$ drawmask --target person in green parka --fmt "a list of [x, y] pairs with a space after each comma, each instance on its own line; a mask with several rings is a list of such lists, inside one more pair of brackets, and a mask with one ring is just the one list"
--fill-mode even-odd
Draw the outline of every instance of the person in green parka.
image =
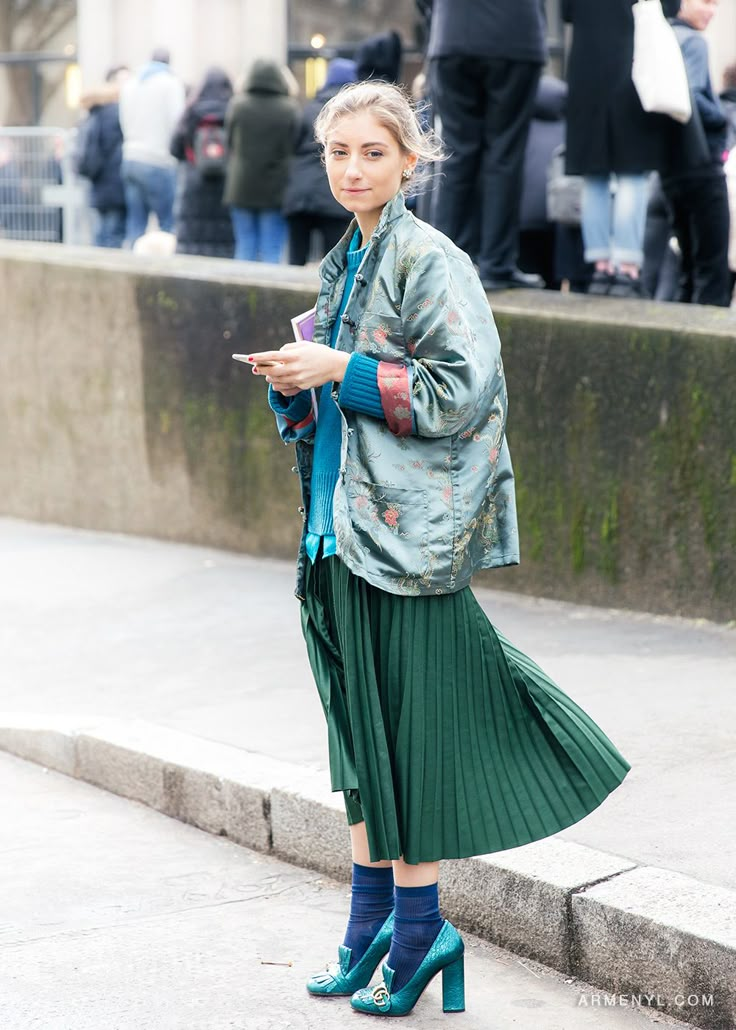
[[[441, 151], [437, 140], [422, 131], [412, 104], [397, 86], [370, 81], [346, 87], [326, 103], [315, 125], [333, 195], [354, 217], [343, 239], [323, 260], [313, 339], [250, 355], [254, 373], [265, 375], [282, 440], [295, 443], [304, 504], [297, 582], [306, 647], [327, 721], [331, 788], [343, 792], [352, 845], [353, 873], [350, 919], [337, 961], [307, 981], [313, 996], [350, 996], [353, 1009], [378, 1016], [406, 1015], [434, 976], [442, 971], [444, 1011], [464, 1009], [463, 940], [438, 909], [439, 860], [492, 853], [544, 838], [584, 818], [620, 784], [631, 767], [599, 726], [532, 661], [496, 631], [468, 586], [474, 571], [519, 563], [513, 470], [506, 437], [507, 396], [500, 343], [485, 291], [470, 259], [439, 231], [415, 218], [403, 200]], [[368, 987], [376, 967], [387, 954], [381, 983]]]
[[227, 109], [225, 125], [229, 152], [223, 203], [229, 205], [235, 239], [235, 259], [276, 263], [281, 262], [287, 235], [286, 223], [281, 211], [299, 120], [298, 104], [290, 95], [286, 73], [276, 61], [258, 58], [254, 63], [246, 80], [243, 92], [232, 99]]

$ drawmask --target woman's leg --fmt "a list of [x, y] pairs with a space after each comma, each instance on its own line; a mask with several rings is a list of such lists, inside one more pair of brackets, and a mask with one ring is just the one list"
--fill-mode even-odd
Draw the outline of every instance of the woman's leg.
[[429, 862], [410, 865], [401, 859], [393, 862], [394, 878], [396, 885], [406, 888], [421, 887], [437, 883], [439, 874], [439, 862]]
[[393, 862], [395, 884], [395, 905], [394, 926], [391, 947], [386, 963], [395, 972], [392, 991], [399, 991], [413, 977], [441, 930], [443, 921], [439, 911], [438, 890], [439, 862], [429, 862], [410, 865], [401, 860]]
[[344, 946], [351, 949], [350, 970], [354, 967], [368, 949], [379, 931], [394, 908], [394, 881], [391, 861], [371, 862], [369, 852], [365, 823], [361, 822], [350, 826], [353, 867], [350, 915], [343, 942]]

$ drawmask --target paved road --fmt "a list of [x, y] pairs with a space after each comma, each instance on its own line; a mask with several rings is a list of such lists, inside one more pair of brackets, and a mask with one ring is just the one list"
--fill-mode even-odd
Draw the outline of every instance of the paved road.
[[[0, 850], [4, 870], [0, 882], [0, 990], [2, 1030], [343, 1030], [364, 1025], [345, 1000], [311, 1000], [302, 986], [307, 975], [332, 957], [344, 929], [348, 900], [346, 887], [180, 824], [143, 807], [11, 757], [0, 755]], [[527, 1030], [532, 1023], [537, 1030], [643, 1030], [684, 1025], [662, 1016], [621, 1004], [603, 1007], [612, 997], [468, 936], [466, 968], [467, 1012], [461, 1016], [442, 1016], [439, 983], [433, 984], [404, 1025], [425, 1030]]]
[[[306, 661], [299, 629], [292, 564], [120, 535], [102, 534], [0, 519], [0, 710], [138, 717], [312, 767], [323, 767], [326, 753], [323, 719]], [[713, 883], [736, 888], [736, 828], [731, 801], [736, 774], [736, 630], [724, 626], [539, 600], [482, 589], [477, 594], [494, 623], [554, 675], [558, 683], [601, 724], [634, 767], [624, 783], [597, 811], [560, 836], [645, 863], [674, 869]]]

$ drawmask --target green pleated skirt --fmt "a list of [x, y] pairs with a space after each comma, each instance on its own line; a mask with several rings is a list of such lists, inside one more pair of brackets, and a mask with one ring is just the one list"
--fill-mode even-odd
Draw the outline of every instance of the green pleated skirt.
[[631, 767], [596, 723], [529, 659], [496, 631], [469, 588], [448, 595], [421, 597], [397, 596], [381, 590], [352, 574], [337, 557], [320, 558], [307, 564], [306, 599], [302, 606], [302, 629], [328, 727], [329, 762], [332, 790], [344, 792], [348, 823], [365, 821], [371, 861], [403, 858], [409, 863], [467, 857], [516, 847], [554, 834], [591, 813], [622, 781]]

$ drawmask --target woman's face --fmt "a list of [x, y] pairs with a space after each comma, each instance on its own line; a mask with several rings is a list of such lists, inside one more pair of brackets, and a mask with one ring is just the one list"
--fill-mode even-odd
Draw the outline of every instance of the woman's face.
[[418, 157], [404, 153], [391, 132], [383, 126], [368, 110], [341, 118], [332, 126], [325, 144], [325, 161], [331, 191], [339, 203], [356, 215], [364, 235], [375, 227], [385, 204], [395, 196], [400, 187], [404, 170], [413, 171]]

